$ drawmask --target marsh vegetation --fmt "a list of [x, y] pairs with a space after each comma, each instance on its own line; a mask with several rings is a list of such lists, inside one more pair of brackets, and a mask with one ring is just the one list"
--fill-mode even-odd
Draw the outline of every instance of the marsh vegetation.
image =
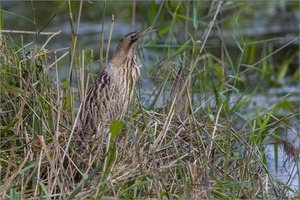
[[[299, 17], [296, 13], [300, 3], [295, 1], [267, 1], [250, 3], [238, 1], [227, 1], [223, 3], [215, 1], [134, 1], [119, 3], [111, 1], [63, 1], [43, 2], [29, 1], [25, 2], [1, 2], [0, 69], [0, 121], [0, 194], [2, 199], [70, 199], [74, 198], [109, 199], [236, 199], [299, 198], [299, 88]], [[158, 30], [143, 41], [136, 52], [139, 61], [142, 65], [142, 74], [123, 121], [113, 121], [108, 144], [98, 139], [84, 146], [77, 144], [78, 137], [74, 128], [79, 107], [83, 100], [86, 88], [104, 66], [119, 39], [131, 30], [136, 30], [153, 25]], [[25, 12], [19, 8], [30, 8]]]

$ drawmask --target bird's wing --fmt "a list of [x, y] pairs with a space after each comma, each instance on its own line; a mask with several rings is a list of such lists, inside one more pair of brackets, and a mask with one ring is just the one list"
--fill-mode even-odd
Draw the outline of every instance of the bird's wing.
[[100, 119], [97, 118], [101, 117], [100, 114], [100, 110], [101, 110], [107, 106], [106, 103], [108, 99], [108, 93], [110, 85], [110, 78], [108, 74], [104, 71], [102, 71], [97, 77], [93, 83], [90, 86], [86, 94], [85, 100], [83, 104], [83, 107], [80, 114], [81, 123], [83, 128], [94, 127], [95, 123], [99, 122]]

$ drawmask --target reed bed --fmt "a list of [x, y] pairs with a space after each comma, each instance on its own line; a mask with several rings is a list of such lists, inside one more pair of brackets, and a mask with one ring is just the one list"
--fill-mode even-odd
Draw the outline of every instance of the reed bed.
[[[207, 42], [212, 33], [212, 29], [220, 32], [220, 41], [224, 41], [222, 23], [217, 23], [217, 16], [232, 8], [220, 4], [211, 4], [211, 9], [207, 16], [207, 23], [202, 25], [205, 29], [201, 37], [191, 30], [197, 30], [198, 24], [190, 17], [181, 13], [182, 6], [192, 9], [191, 5], [178, 3], [174, 10], [166, 3], [161, 5], [170, 9], [173, 20], [164, 30], [159, 29], [141, 44], [137, 52], [140, 62], [144, 63], [148, 51], [156, 52], [152, 65], [144, 70], [142, 79], [146, 76], [154, 86], [146, 93], [143, 89], [143, 80], [140, 81], [135, 91], [134, 97], [123, 120], [113, 122], [110, 128], [111, 133], [108, 139], [96, 138], [92, 141], [87, 141], [75, 130], [78, 110], [84, 98], [86, 88], [94, 77], [89, 68], [95, 64], [93, 51], [78, 49], [77, 37], [81, 14], [84, 10], [80, 2], [77, 21], [73, 21], [73, 10], [69, 1], [70, 20], [72, 25], [72, 46], [58, 49], [47, 49], [47, 45], [61, 32], [43, 32], [39, 34], [49, 35], [47, 39], [41, 42], [24, 43], [22, 39], [25, 32], [14, 33], [20, 35], [20, 41], [13, 40], [10, 36], [3, 33], [0, 37], [1, 48], [0, 55], [1, 107], [0, 178], [0, 193], [2, 199], [152, 199], [253, 199], [288, 198], [291, 191], [296, 199], [300, 194], [290, 183], [284, 183], [270, 172], [267, 163], [266, 145], [274, 144], [275, 166], [279, 149], [283, 148], [289, 159], [298, 163], [299, 148], [279, 133], [289, 131], [299, 134], [295, 128], [290, 126], [290, 121], [299, 116], [299, 109], [287, 99], [293, 93], [279, 99], [267, 109], [258, 108], [250, 110], [249, 100], [262, 90], [261, 86], [268, 75], [269, 58], [299, 39], [298, 37], [270, 52], [267, 45], [269, 40], [247, 42], [242, 34], [235, 38], [235, 44], [238, 50], [238, 57], [232, 57], [224, 42], [220, 46], [220, 55], [213, 55]], [[185, 28], [185, 33], [179, 36], [185, 40], [174, 47], [172, 43], [176, 38], [176, 23]], [[59, 78], [60, 70], [67, 62], [69, 67], [68, 78], [63, 81]], [[281, 73], [284, 73], [284, 68], [292, 62], [295, 55], [289, 54], [290, 58], [281, 63]], [[163, 14], [160, 8], [152, 20], [156, 24]], [[100, 47], [102, 55], [99, 59], [103, 65], [104, 45], [102, 36]], [[291, 111], [284, 115], [277, 114], [283, 108]], [[286, 74], [277, 75], [276, 81], [280, 82]], [[257, 51], [259, 44], [265, 44], [263, 51]], [[255, 75], [256, 83], [246, 77]], [[135, 21], [135, 11], [131, 19]], [[162, 45], [161, 38], [165, 41]]]

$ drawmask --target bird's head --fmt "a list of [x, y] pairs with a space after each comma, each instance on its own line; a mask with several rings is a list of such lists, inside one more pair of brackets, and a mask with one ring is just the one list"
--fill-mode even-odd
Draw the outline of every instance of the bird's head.
[[112, 58], [111, 62], [120, 62], [120, 64], [124, 62], [127, 58], [133, 55], [133, 52], [137, 46], [140, 40], [147, 35], [155, 31], [155, 30], [151, 29], [154, 27], [150, 27], [141, 31], [133, 32], [132, 32], [124, 36], [120, 41], [116, 49]]

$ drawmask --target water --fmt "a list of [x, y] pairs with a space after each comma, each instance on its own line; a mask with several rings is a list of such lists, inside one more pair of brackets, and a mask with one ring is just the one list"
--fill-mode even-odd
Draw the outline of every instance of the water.
[[[297, 36], [299, 28], [299, 15], [295, 15], [292, 12], [279, 19], [277, 17], [278, 15], [273, 9], [268, 15], [263, 15], [258, 19], [254, 17], [250, 22], [243, 27], [239, 27], [244, 35], [266, 39], [266, 35], [277, 35], [284, 39], [278, 41], [283, 43]], [[258, 93], [250, 98], [244, 111], [250, 119], [256, 115], [262, 114], [285, 98], [289, 102], [295, 106], [295, 110], [299, 113], [299, 94], [300, 83], [293, 85], [285, 85], [268, 89], [266, 93]], [[295, 189], [299, 189], [299, 163], [288, 157], [280, 145], [278, 155], [278, 168], [275, 164], [274, 144], [266, 145], [267, 165], [272, 175], [284, 183], [289, 184]], [[96, 21], [87, 20], [83, 17], [80, 23], [79, 29], [78, 42], [79, 49], [85, 49], [86, 54], [88, 59], [90, 49], [94, 49], [94, 59], [92, 65], [92, 71], [96, 74], [99, 70], [99, 50], [102, 28], [100, 20]], [[62, 32], [51, 40], [47, 46], [48, 50], [70, 47], [72, 39], [70, 29], [70, 25], [66, 16], [60, 18], [47, 26], [44, 31], [57, 31], [61, 30]], [[130, 19], [122, 20], [120, 18], [115, 21], [113, 36], [110, 51], [110, 57], [116, 46], [119, 40], [126, 34], [131, 32]], [[288, 125], [292, 127], [295, 131], [288, 129], [288, 131], [281, 134], [281, 137], [289, 139], [296, 147], [300, 147], [299, 122], [299, 116], [293, 116]], [[10, 30], [35, 30], [26, 24], [26, 20], [22, 20], [17, 16], [9, 15], [5, 13], [4, 15], [5, 25], [5, 29]], [[3, 8], [12, 12], [22, 13], [30, 18], [31, 9], [30, 2], [8, 2], [3, 2]], [[145, 71], [141, 82], [142, 99], [151, 99], [151, 89], [155, 85], [147, 77]], [[68, 73], [68, 61], [69, 57], [65, 57], [66, 67], [59, 69], [59, 77], [62, 81], [66, 80]], [[157, 62], [154, 55], [143, 58], [144, 70], [147, 71], [147, 66], [151, 66], [151, 63]], [[105, 40], [104, 47], [107, 47], [107, 37], [109, 33], [109, 28], [111, 24], [109, 15], [104, 26]], [[229, 38], [226, 42], [231, 43], [236, 48], [235, 42], [232, 38], [233, 33], [232, 30], [224, 30], [225, 38]], [[24, 44], [35, 40], [35, 35], [24, 35]], [[210, 44], [220, 43], [215, 30], [216, 35], [209, 40]], [[277, 112], [277, 114], [287, 115], [288, 113], [293, 114], [290, 110], [282, 109]], [[135, 27], [137, 31], [142, 28], [142, 22], [136, 22]], [[158, 101], [157, 106], [161, 106], [166, 102], [162, 97]], [[11, 34], [11, 36], [16, 38], [16, 42], [20, 40], [20, 35]], [[47, 40], [47, 36], [41, 36], [40, 44]], [[147, 55], [151, 55], [150, 49], [145, 49]], [[94, 6], [99, 8], [100, 3], [96, 2]], [[274, 58], [281, 58], [277, 54]], [[159, 55], [161, 59], [165, 55]], [[293, 194], [290, 190], [288, 193]], [[296, 43], [296, 49], [298, 48]]]

